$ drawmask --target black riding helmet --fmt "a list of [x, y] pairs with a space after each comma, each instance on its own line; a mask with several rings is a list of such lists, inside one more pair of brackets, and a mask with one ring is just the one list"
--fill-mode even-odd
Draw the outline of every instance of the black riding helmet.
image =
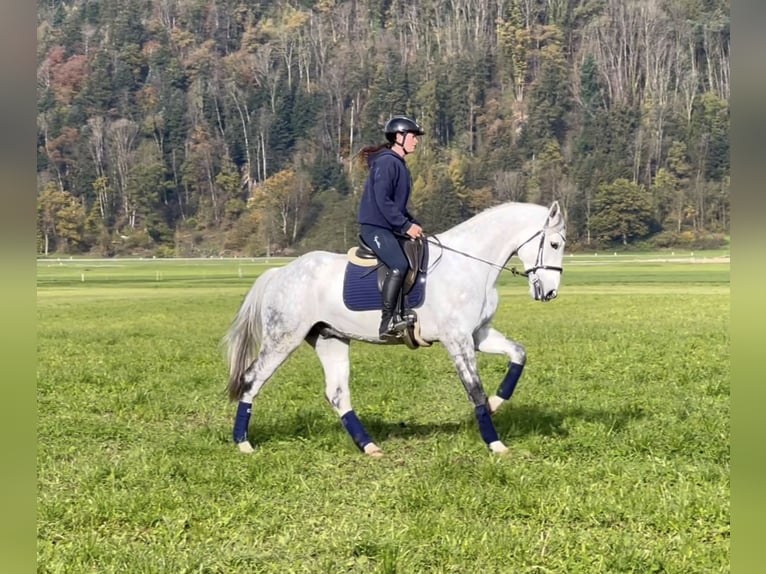
[[405, 116], [397, 116], [390, 119], [385, 125], [384, 130], [386, 138], [389, 142], [393, 143], [395, 142], [397, 133], [413, 133], [417, 135], [425, 135], [423, 129], [413, 120]]

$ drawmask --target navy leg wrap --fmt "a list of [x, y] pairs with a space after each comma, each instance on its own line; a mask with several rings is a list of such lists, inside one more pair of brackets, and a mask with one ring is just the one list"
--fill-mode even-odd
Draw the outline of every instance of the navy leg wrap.
[[341, 421], [344, 427], [360, 450], [363, 450], [366, 445], [372, 442], [372, 441], [354, 411], [350, 410], [341, 417]]
[[493, 442], [499, 440], [497, 433], [486, 405], [480, 405], [475, 407], [475, 413], [479, 428], [482, 438], [488, 445]]
[[509, 362], [509, 368], [502, 382], [497, 391], [497, 395], [505, 400], [509, 400], [514, 391], [516, 386], [525, 365]]
[[233, 441], [238, 444], [247, 440], [247, 434], [251, 412], [252, 404], [239, 401], [233, 431]]

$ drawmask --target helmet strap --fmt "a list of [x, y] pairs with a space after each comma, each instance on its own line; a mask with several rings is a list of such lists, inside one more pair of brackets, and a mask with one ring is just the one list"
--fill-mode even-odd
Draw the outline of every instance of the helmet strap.
[[393, 145], [398, 145], [402, 150], [402, 155], [404, 156], [408, 155], [409, 152], [406, 150], [404, 145], [406, 141], [407, 135], [409, 135], [409, 132], [398, 132], [403, 134], [403, 139], [401, 144], [396, 141], [395, 141]]

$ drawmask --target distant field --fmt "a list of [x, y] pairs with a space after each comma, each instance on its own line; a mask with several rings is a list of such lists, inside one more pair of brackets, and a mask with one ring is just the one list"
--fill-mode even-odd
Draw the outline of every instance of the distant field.
[[[522, 454], [500, 460], [483, 447], [468, 400], [442, 347], [414, 350], [352, 344], [352, 391], [356, 411], [387, 455], [380, 461], [368, 460], [356, 450], [324, 398], [321, 367], [309, 347], [301, 347], [276, 374], [255, 403], [250, 432], [257, 453], [239, 456], [230, 440], [234, 407], [225, 398], [226, 368], [218, 343], [251, 283], [267, 267], [286, 260], [38, 260], [38, 572], [108, 573], [465, 572], [553, 573], [636, 572], [698, 573], [729, 572], [729, 264], [724, 252], [578, 255], [567, 257], [560, 298], [544, 306], [529, 299], [524, 279], [501, 274], [501, 305], [494, 326], [527, 346], [528, 364], [512, 402], [494, 418], [502, 440]], [[479, 363], [487, 391], [493, 392], [506, 370], [502, 357], [481, 356]]]
[[[57, 258], [37, 260], [37, 287], [89, 286], [96, 285], [118, 287], [128, 285], [151, 284], [156, 287], [173, 286], [185, 286], [242, 280], [245, 284], [249, 284], [268, 267], [283, 265], [289, 262], [291, 258], [219, 258], [197, 259], [91, 259]], [[728, 251], [717, 250], [704, 252], [672, 251], [641, 253], [616, 253], [572, 254], [565, 258], [565, 284], [577, 284], [581, 281], [603, 283], [604, 276], [611, 283], [657, 281], [654, 270], [661, 266], [663, 270], [660, 282], [667, 282], [669, 270], [681, 270], [684, 280], [698, 276], [702, 282], [728, 282]], [[518, 279], [501, 276], [501, 281], [510, 279], [518, 284]], [[716, 277], [707, 277], [713, 271]], [[520, 264], [514, 259], [510, 264]]]

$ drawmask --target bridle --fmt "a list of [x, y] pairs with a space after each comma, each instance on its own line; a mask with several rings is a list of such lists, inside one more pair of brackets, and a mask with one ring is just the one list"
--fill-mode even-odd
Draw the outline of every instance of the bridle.
[[[544, 229], [539, 231], [516, 248], [511, 256], [518, 253], [519, 249], [539, 235], [540, 235], [540, 241], [537, 255], [534, 266], [522, 272], [518, 272], [515, 268], [510, 269], [514, 275], [526, 277], [530, 279], [533, 292], [536, 300], [548, 301], [555, 296], [555, 290], [552, 295], [545, 293], [539, 278], [535, 272], [541, 269], [556, 271], [563, 275], [563, 268], [556, 266], [544, 265], [543, 260], [543, 256], [545, 240]], [[565, 240], [562, 234], [562, 241], [566, 241]]]
[[[510, 268], [511, 273], [518, 276], [528, 277], [530, 273], [534, 273], [540, 269], [556, 271], [563, 275], [563, 268], [558, 266], [543, 265], [543, 257], [545, 242], [545, 236], [544, 229], [541, 229], [528, 239], [519, 245], [514, 251], [509, 258], [518, 255], [519, 249], [539, 235], [540, 235], [540, 241], [537, 255], [534, 266], [521, 272], [517, 271], [515, 267]], [[562, 235], [562, 241], [565, 241]]]

